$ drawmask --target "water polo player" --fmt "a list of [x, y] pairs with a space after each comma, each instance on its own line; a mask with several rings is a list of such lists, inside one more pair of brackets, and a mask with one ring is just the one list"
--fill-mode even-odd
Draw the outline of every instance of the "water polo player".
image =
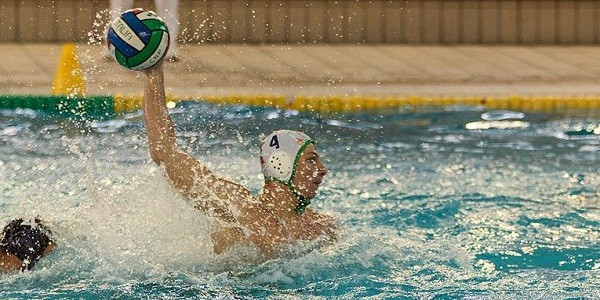
[[181, 193], [198, 209], [216, 218], [220, 224], [212, 235], [213, 249], [218, 254], [236, 244], [250, 244], [256, 246], [267, 257], [274, 257], [282, 246], [292, 244], [298, 241], [325, 240], [329, 241], [335, 239], [335, 221], [329, 216], [318, 213], [308, 207], [327, 171], [321, 160], [314, 143], [308, 136], [300, 132], [284, 130], [273, 132], [265, 138], [261, 145], [261, 163], [265, 181], [262, 193], [254, 195], [245, 187], [217, 176], [201, 161], [182, 151], [177, 145], [173, 124], [165, 103], [164, 74], [161, 62], [155, 67], [144, 72], [147, 78], [144, 96], [143, 107], [151, 157], [159, 165], [164, 167], [172, 185]]
[[4, 272], [19, 270], [23, 271], [32, 269], [37, 262], [44, 256], [51, 252], [55, 248], [56, 244], [52, 239], [51, 233], [37, 217], [34, 221], [25, 221], [22, 219], [16, 219], [12, 221], [3, 229], [0, 244], [0, 270]]

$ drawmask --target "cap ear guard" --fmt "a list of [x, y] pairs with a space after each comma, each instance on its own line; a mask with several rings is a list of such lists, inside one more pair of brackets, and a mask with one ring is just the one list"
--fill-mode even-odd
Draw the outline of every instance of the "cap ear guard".
[[263, 139], [260, 147], [261, 151], [260, 161], [265, 180], [275, 180], [288, 186], [293, 194], [297, 197], [298, 201], [296, 212], [301, 215], [310, 203], [310, 199], [303, 197], [295, 188], [292, 182], [300, 156], [306, 147], [314, 142], [307, 135], [301, 132], [286, 130], [281, 130], [273, 132]]
[[278, 180], [286, 182], [289, 181], [292, 174], [293, 168], [293, 164], [291, 159], [288, 154], [282, 151], [276, 151], [270, 155], [265, 162], [265, 172], [267, 176], [272, 177]]

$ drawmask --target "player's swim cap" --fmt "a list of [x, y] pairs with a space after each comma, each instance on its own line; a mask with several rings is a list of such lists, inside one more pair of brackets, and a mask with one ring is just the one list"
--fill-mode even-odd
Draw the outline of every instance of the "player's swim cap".
[[304, 149], [310, 144], [314, 143], [308, 135], [300, 132], [288, 130], [280, 130], [272, 133], [263, 139], [260, 149], [260, 160], [263, 173], [266, 179], [274, 180], [287, 185], [298, 199], [298, 204], [295, 211], [300, 214], [304, 212], [305, 208], [310, 204], [310, 199], [307, 199], [298, 193], [292, 184], [299, 158]]
[[274, 179], [280, 182], [288, 184], [291, 182], [295, 174], [296, 165], [301, 154], [305, 147], [314, 142], [305, 134], [300, 132], [288, 130], [280, 130], [272, 133], [265, 138], [261, 145], [261, 154], [260, 158], [262, 171], [266, 178]]
[[29, 221], [25, 221], [22, 219], [16, 219], [12, 221], [4, 228], [0, 242], [0, 246], [8, 253], [15, 255], [22, 261], [22, 271], [31, 269], [42, 256], [45, 249], [52, 243], [51, 232], [42, 224], [40, 220], [36, 218], [34, 222]]

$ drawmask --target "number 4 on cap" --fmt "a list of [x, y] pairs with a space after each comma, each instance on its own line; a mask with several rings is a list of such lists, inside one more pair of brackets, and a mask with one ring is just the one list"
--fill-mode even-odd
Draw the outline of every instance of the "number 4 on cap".
[[271, 140], [269, 146], [271, 147], [275, 147], [277, 149], [281, 148], [280, 147], [278, 140], [277, 135], [274, 135]]

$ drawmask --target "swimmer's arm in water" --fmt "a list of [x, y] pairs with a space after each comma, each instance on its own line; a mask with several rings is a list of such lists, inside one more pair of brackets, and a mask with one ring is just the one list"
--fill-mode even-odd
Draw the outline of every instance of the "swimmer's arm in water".
[[7, 252], [7, 251], [1, 248], [0, 249], [0, 271], [4, 273], [9, 273], [7, 272], [15, 271], [21, 269], [22, 263], [20, 259], [16, 256]]
[[[0, 272], [6, 273], [19, 270], [22, 268], [22, 262], [16, 255], [9, 253], [4, 249], [0, 248]], [[51, 242], [46, 248], [43, 252], [42, 257], [46, 256], [56, 248], [56, 242]]]
[[213, 242], [213, 250], [216, 254], [220, 254], [230, 247], [246, 239], [242, 229], [236, 226], [229, 226], [231, 227], [226, 227], [221, 230], [215, 232], [211, 234], [211, 238]]
[[228, 221], [232, 221], [232, 215], [227, 207], [230, 203], [224, 201], [243, 202], [244, 198], [251, 196], [251, 192], [242, 186], [214, 175], [211, 170], [194, 157], [182, 151], [176, 144], [176, 137], [172, 120], [166, 107], [163, 66], [160, 62], [155, 68], [145, 71], [147, 78], [145, 89], [143, 107], [147, 133], [149, 141], [151, 157], [155, 163], [165, 167], [167, 175], [174, 187], [187, 197], [195, 197], [202, 193], [208, 193], [215, 195], [217, 199], [223, 199], [222, 204], [215, 201], [201, 205], [196, 205], [198, 209], [205, 211], [210, 210], [217, 216]]

